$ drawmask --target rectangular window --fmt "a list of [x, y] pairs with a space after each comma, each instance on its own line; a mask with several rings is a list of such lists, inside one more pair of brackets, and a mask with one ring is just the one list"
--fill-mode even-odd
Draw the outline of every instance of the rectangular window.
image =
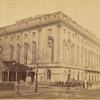
[[20, 40], [20, 36], [18, 34], [17, 39], [18, 40]]
[[13, 41], [13, 37], [11, 37], [10, 40]]
[[83, 44], [83, 40], [82, 38], [82, 42]]
[[24, 38], [26, 39], [27, 38], [27, 34], [24, 34]]
[[35, 37], [36, 36], [36, 32], [32, 32], [32, 37]]
[[46, 33], [51, 34], [51, 29], [48, 29], [48, 32]]
[[63, 30], [63, 34], [66, 34], [66, 30], [64, 28]]
[[87, 42], [85, 40], [85, 45], [87, 45]]
[[14, 60], [13, 59], [13, 46], [10, 46], [10, 61]]
[[78, 38], [78, 43], [79, 41], [79, 36]]
[[74, 39], [74, 35], [73, 33], [73, 37]]
[[89, 45], [90, 47], [90, 42]]
[[68, 31], [68, 36], [70, 36], [70, 31]]

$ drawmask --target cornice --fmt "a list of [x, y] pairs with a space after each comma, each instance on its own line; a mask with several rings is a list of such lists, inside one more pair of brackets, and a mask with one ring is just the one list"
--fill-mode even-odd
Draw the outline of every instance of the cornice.
[[[20, 31], [32, 28], [37, 28], [37, 26], [41, 26], [51, 24], [56, 22], [61, 21], [66, 24], [68, 25], [78, 32], [91, 40], [95, 41], [95, 44], [96, 42], [99, 46], [100, 44], [100, 40], [94, 35], [96, 34], [94, 34], [88, 30], [83, 28], [83, 27], [78, 24], [66, 15], [59, 11], [59, 12], [54, 13], [50, 14], [45, 14], [39, 17], [31, 18], [27, 20], [23, 19], [25, 20], [19, 21], [19, 22], [12, 25], [7, 26], [0, 28], [0, 36], [5, 35], [7, 32], [7, 34]], [[59, 27], [62, 25], [59, 23], [57, 23], [57, 26]]]

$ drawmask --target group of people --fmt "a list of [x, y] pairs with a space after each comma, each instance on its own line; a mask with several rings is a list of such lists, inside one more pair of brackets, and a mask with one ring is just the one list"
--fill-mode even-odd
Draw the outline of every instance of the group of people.
[[78, 86], [82, 88], [88, 88], [90, 86], [91, 88], [92, 84], [88, 79], [87, 81], [86, 77], [84, 81], [70, 80], [72, 79], [70, 79], [65, 82], [61, 82], [60, 80], [59, 85], [62, 86], [67, 86], [69, 90], [69, 87], [74, 87]]

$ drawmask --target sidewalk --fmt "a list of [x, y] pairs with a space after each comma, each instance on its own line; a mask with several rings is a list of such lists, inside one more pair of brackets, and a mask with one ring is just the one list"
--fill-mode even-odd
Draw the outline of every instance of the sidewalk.
[[100, 84], [96, 85], [91, 85], [93, 86], [88, 88], [88, 89], [92, 89], [92, 90], [96, 89], [100, 89]]
[[[34, 94], [38, 94], [40, 93], [35, 93], [34, 90], [35, 90], [33, 86], [29, 87], [21, 86], [19, 88], [19, 94], [20, 92], [23, 97], [23, 95], [27, 95], [32, 94], [30, 95]], [[0, 98], [4, 97], [8, 97], [11, 96], [9, 97], [16, 96], [17, 90], [17, 88], [16, 85], [14, 91], [0, 91]]]
[[[32, 86], [20, 86], [19, 89], [19, 94], [20, 92], [22, 96], [32, 95], [33, 93], [33, 95], [37, 94], [46, 93], [51, 93], [64, 92], [66, 89], [68, 92], [68, 88], [66, 87], [50, 86], [46, 85], [48, 86], [44, 85], [38, 85], [38, 93], [35, 93], [35, 85], [30, 85]], [[15, 95], [16, 96], [15, 94], [17, 93], [17, 87], [16, 85], [14, 91], [0, 91], [0, 98], [7, 97], [11, 97]], [[70, 87], [70, 89], [71, 89], [71, 88]]]
[[[35, 93], [35, 85], [30, 85], [32, 86], [20, 86], [19, 89], [19, 94], [20, 92], [22, 96], [32, 95], [44, 93], [63, 93], [67, 92], [76, 91], [85, 90], [83, 88], [75, 87], [70, 87], [69, 91], [67, 87], [50, 86], [42, 85], [38, 85], [38, 93]], [[17, 93], [17, 88], [16, 85], [14, 91], [0, 91], [0, 98], [7, 97], [11, 97], [15, 95], [16, 96], [15, 94]], [[100, 88], [100, 85], [95, 85], [97, 86], [93, 85], [92, 87], [86, 89], [96, 89]]]

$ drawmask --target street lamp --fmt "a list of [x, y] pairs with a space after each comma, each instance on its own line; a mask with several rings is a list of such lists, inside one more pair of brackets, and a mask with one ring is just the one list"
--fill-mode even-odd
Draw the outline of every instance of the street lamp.
[[36, 70], [36, 79], [35, 88], [35, 92], [38, 92], [38, 63], [35, 65], [37, 65]]

